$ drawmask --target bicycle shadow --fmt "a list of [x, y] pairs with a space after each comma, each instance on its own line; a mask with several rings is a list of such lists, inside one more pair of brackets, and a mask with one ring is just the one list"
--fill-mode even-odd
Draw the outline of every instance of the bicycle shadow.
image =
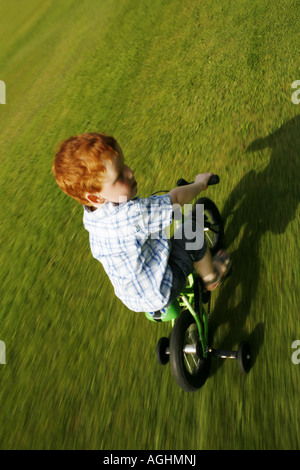
[[[261, 269], [260, 254], [260, 240], [269, 231], [275, 234], [281, 234], [285, 232], [290, 221], [294, 218], [298, 206], [300, 193], [298, 180], [299, 172], [300, 116], [296, 116], [284, 124], [273, 133], [266, 137], [253, 141], [246, 150], [246, 153], [260, 151], [266, 148], [271, 148], [271, 155], [268, 163], [262, 171], [251, 170], [244, 176], [233, 190], [225, 204], [222, 214], [225, 225], [226, 246], [232, 255], [233, 267], [232, 275], [221, 288], [215, 301], [211, 319], [211, 331], [215, 334], [218, 327], [223, 324], [227, 324], [227, 332], [222, 340], [222, 344], [213, 344], [215, 348], [234, 350], [241, 340], [247, 340], [250, 344], [252, 355], [252, 365], [254, 365], [260, 348], [264, 340], [264, 321], [260, 322], [249, 335], [246, 331], [246, 320], [258, 290]], [[221, 367], [224, 361], [220, 359], [214, 359], [212, 366], [211, 376]], [[236, 250], [232, 252], [230, 248], [233, 242], [241, 233], [242, 237]], [[237, 293], [240, 300], [234, 304]]]

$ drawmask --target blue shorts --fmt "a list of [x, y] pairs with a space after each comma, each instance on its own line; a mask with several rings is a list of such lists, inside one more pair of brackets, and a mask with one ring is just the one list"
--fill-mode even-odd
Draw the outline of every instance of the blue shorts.
[[[173, 279], [170, 297], [168, 305], [177, 298], [186, 285], [188, 275], [194, 272], [194, 262], [200, 261], [206, 253], [207, 245], [206, 239], [203, 232], [202, 242], [200, 247], [195, 244], [190, 248], [189, 246], [193, 245], [193, 239], [189, 238], [186, 238], [184, 230], [180, 229], [181, 238], [176, 237], [177, 231], [171, 239], [171, 246], [170, 255], [168, 263], [171, 268], [173, 276]], [[192, 227], [195, 232], [197, 227], [195, 219], [193, 217], [188, 223], [192, 222]]]

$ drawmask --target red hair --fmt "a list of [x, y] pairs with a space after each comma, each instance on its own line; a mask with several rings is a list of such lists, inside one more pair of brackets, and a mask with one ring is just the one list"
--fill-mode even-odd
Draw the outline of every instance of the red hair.
[[106, 172], [105, 161], [109, 160], [111, 161], [114, 156], [119, 155], [117, 148], [117, 142], [113, 137], [98, 133], [87, 133], [68, 138], [61, 143], [56, 153], [52, 168], [57, 183], [64, 192], [75, 199], [83, 205], [92, 206], [92, 203], [86, 199], [85, 194], [90, 193], [100, 192], [102, 188], [102, 184], [103, 176]]

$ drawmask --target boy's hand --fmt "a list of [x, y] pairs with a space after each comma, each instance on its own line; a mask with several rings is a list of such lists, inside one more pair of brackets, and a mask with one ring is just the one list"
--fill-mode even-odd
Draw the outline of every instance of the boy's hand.
[[206, 190], [208, 185], [208, 182], [210, 178], [213, 174], [214, 173], [202, 173], [204, 174], [200, 174], [196, 175], [195, 180], [196, 183], [198, 183], [202, 184], [203, 188], [202, 190]]
[[202, 173], [204, 174], [199, 174], [195, 177], [195, 181], [189, 185], [177, 187], [172, 190], [168, 193], [170, 195], [172, 204], [178, 204], [182, 206], [190, 202], [203, 190], [207, 189], [208, 182], [213, 173]]

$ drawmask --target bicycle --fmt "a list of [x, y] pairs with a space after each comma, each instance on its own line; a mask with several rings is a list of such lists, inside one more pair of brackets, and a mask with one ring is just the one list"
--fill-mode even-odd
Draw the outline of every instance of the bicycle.
[[[245, 341], [240, 342], [237, 351], [228, 351], [212, 348], [210, 344], [209, 323], [211, 300], [211, 292], [205, 289], [202, 280], [198, 274], [195, 272], [189, 275], [185, 289], [181, 292], [177, 299], [167, 307], [155, 312], [145, 312], [146, 318], [154, 322], [171, 322], [172, 326], [170, 337], [163, 337], [158, 341], [156, 349], [156, 357], [159, 364], [165, 365], [170, 361], [170, 367], [176, 382], [185, 392], [193, 392], [199, 390], [205, 383], [209, 375], [212, 357], [237, 359], [240, 370], [244, 373], [248, 373], [251, 367], [251, 353], [249, 344]], [[224, 248], [224, 225], [219, 211], [213, 201], [206, 197], [200, 197], [195, 204], [202, 204], [204, 209], [204, 231], [211, 253], [215, 254], [220, 248]], [[208, 185], [219, 184], [219, 175], [213, 175], [210, 179]], [[178, 186], [190, 184], [183, 179], [177, 181]], [[166, 191], [158, 191], [157, 193]]]

